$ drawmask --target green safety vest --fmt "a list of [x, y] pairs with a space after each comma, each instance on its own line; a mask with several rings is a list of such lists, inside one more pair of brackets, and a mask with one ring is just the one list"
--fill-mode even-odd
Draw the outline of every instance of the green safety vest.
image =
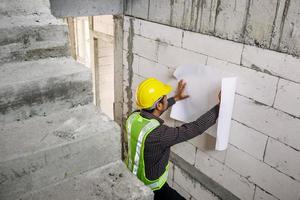
[[150, 187], [153, 191], [160, 189], [164, 185], [167, 180], [168, 176], [168, 164], [166, 167], [165, 171], [159, 178], [155, 180], [148, 180], [145, 174], [144, 151], [145, 142], [146, 138], [150, 132], [159, 126], [161, 124], [155, 119], [147, 119], [142, 117], [139, 112], [135, 112], [130, 115], [126, 122], [126, 128], [128, 140], [128, 155], [126, 160], [126, 164], [129, 170], [135, 175], [146, 185]]

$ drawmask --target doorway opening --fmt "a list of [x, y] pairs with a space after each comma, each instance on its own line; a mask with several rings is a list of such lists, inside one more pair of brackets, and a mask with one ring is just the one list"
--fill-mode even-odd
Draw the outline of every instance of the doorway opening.
[[69, 35], [71, 47], [71, 54], [76, 60], [91, 69], [93, 78], [94, 100], [95, 105], [100, 107], [104, 113], [108, 115], [112, 119], [114, 119], [114, 104], [115, 100], [114, 91], [115, 91], [114, 82], [115, 75], [114, 74], [114, 22], [113, 15], [100, 15], [102, 16], [78, 17], [68, 17], [67, 19], [69, 30]]

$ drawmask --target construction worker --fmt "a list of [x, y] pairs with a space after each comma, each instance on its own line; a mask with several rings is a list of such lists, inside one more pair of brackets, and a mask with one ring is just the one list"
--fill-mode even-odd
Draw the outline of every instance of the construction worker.
[[[169, 200], [184, 199], [177, 191], [173, 189], [166, 183], [168, 176], [168, 164], [170, 152], [170, 147], [176, 144], [190, 139], [201, 134], [216, 122], [218, 116], [219, 104], [215, 106], [206, 113], [193, 122], [184, 124], [179, 127], [168, 127], [160, 117], [160, 115], [176, 102], [190, 97], [184, 93], [186, 84], [183, 80], [179, 81], [175, 96], [167, 99], [167, 96], [172, 90], [171, 86], [165, 84], [154, 78], [149, 78], [139, 84], [136, 93], [136, 103], [140, 109], [132, 113], [128, 118], [126, 122], [126, 128], [128, 139], [128, 155], [126, 161], [127, 166], [131, 172], [139, 178], [142, 182], [153, 190], [155, 200], [160, 199]], [[220, 92], [219, 94], [219, 102], [220, 100]]]

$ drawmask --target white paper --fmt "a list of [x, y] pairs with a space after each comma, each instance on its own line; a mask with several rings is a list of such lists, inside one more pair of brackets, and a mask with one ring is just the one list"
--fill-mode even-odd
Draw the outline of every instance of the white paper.
[[172, 106], [170, 117], [177, 120], [185, 122], [191, 122], [195, 120], [200, 116], [205, 113], [211, 108], [218, 103], [218, 93], [221, 87], [221, 81], [222, 77], [220, 73], [213, 68], [205, 65], [189, 65], [185, 66], [181, 66], [177, 68], [174, 74], [178, 81], [183, 79], [187, 82], [186, 89], [186, 93], [190, 95], [190, 97], [184, 100], [178, 102]]
[[217, 131], [217, 137], [215, 149], [221, 151], [226, 149], [228, 145], [229, 137], [230, 133], [231, 121], [232, 114], [234, 103], [235, 94], [236, 86], [236, 78], [223, 78], [222, 81], [222, 87], [221, 92], [222, 90], [221, 97], [221, 102], [219, 112]]
[[[218, 103], [218, 94], [221, 89], [222, 78], [232, 76], [232, 75], [226, 72], [211, 66], [203, 65], [187, 65], [178, 67], [174, 73], [174, 75], [178, 81], [182, 79], [187, 82], [186, 89], [186, 93], [190, 95], [190, 97], [184, 100], [178, 102], [172, 106], [170, 117], [177, 120], [184, 122], [190, 122], [195, 120], [199, 117], [204, 114], [215, 105]], [[226, 115], [222, 114], [222, 118], [220, 121], [220, 112], [219, 114], [217, 135], [217, 139], [218, 145], [216, 145], [216, 150], [222, 150], [227, 147], [230, 129], [230, 125], [233, 106], [233, 100], [230, 108], [230, 101], [223, 102], [227, 99], [232, 96], [231, 95], [234, 88], [233, 97], [234, 98], [235, 89], [235, 85], [231, 87], [232, 90], [229, 89], [227, 83], [231, 84], [233, 79], [234, 79], [236, 83], [236, 77], [232, 79], [225, 79], [223, 84], [224, 92], [222, 88], [222, 98], [223, 103], [221, 102], [220, 108], [219, 112], [223, 111]], [[221, 108], [225, 105], [225, 108]]]

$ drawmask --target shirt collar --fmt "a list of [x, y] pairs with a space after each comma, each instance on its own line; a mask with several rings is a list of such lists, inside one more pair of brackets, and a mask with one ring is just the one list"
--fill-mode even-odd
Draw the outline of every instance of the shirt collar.
[[164, 122], [164, 120], [156, 116], [151, 113], [144, 110], [140, 110], [140, 112], [141, 116], [146, 118], [149, 119], [154, 119], [158, 120], [160, 124], [163, 124]]

